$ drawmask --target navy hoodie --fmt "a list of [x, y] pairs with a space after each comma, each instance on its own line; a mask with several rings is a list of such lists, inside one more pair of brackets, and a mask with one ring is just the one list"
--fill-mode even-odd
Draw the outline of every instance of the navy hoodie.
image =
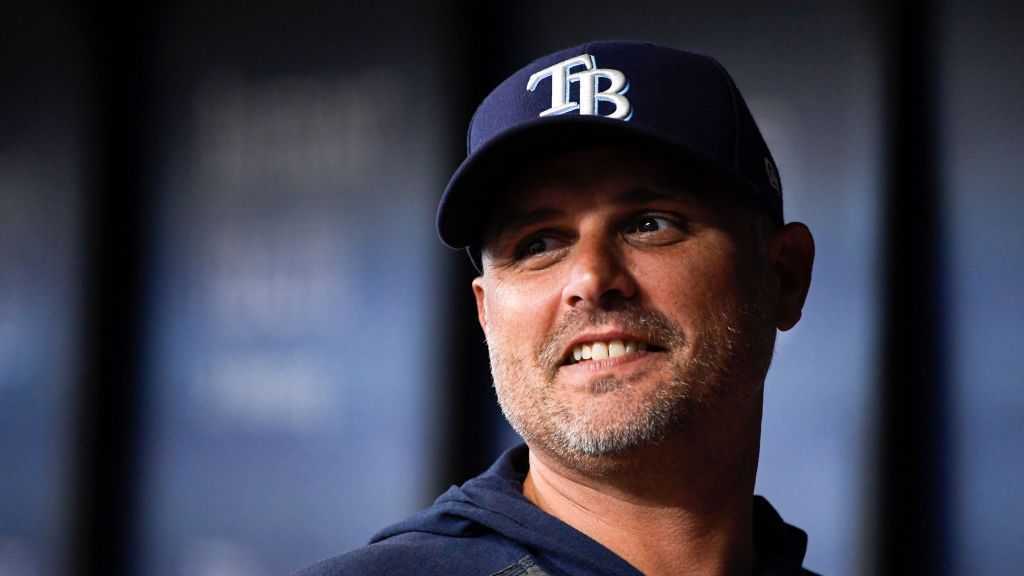
[[[618, 556], [587, 536], [538, 508], [522, 495], [522, 483], [528, 468], [528, 450], [524, 444], [506, 451], [488, 471], [458, 487], [453, 486], [429, 508], [376, 534], [369, 545], [309, 567], [296, 576], [378, 575], [399, 576], [582, 576], [586, 575], [641, 576], [640, 572]], [[801, 568], [806, 545], [806, 535], [800, 530], [786, 524], [764, 499], [755, 496], [753, 522], [755, 545], [762, 566], [757, 576], [782, 576], [812, 574]]]

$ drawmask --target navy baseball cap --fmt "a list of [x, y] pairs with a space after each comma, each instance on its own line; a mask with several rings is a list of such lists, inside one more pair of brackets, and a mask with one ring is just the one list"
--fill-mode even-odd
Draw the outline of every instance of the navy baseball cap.
[[504, 80], [484, 99], [472, 117], [467, 136], [467, 155], [447, 185], [436, 212], [439, 237], [451, 248], [468, 248], [473, 264], [480, 270], [478, 245], [494, 194], [510, 173], [548, 154], [582, 145], [615, 144], [638, 147], [650, 147], [691, 161], [693, 165], [734, 184], [764, 205], [776, 223], [782, 224], [782, 189], [776, 165], [739, 91], [722, 65], [709, 56], [639, 42], [599, 41], [568, 48], [536, 60]]

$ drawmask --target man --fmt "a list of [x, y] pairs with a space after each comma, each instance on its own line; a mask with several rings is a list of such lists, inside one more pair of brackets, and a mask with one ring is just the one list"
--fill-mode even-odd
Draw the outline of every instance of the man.
[[480, 322], [486, 336], [496, 392], [505, 415], [527, 443], [504, 454], [489, 471], [440, 497], [433, 507], [376, 535], [370, 545], [313, 567], [303, 574], [523, 575], [702, 575], [801, 574], [806, 535], [785, 524], [765, 500], [752, 496], [758, 459], [764, 380], [772, 355], [776, 330], [796, 325], [809, 287], [814, 249], [810, 232], [800, 223], [783, 224], [781, 185], [773, 159], [732, 80], [718, 63], [708, 57], [640, 43], [595, 41], [536, 60], [498, 86], [479, 107], [469, 127], [468, 154], [444, 193], [438, 212], [438, 231], [449, 246], [467, 249], [480, 274], [473, 282]]

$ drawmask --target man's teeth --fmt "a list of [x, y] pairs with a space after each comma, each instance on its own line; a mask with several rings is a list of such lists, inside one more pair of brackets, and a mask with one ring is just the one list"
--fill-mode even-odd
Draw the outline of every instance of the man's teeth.
[[646, 343], [631, 341], [613, 340], [608, 342], [598, 341], [575, 346], [573, 350], [573, 357], [575, 361], [588, 360], [601, 360], [609, 358], [614, 358], [632, 353], [646, 351], [648, 347]]

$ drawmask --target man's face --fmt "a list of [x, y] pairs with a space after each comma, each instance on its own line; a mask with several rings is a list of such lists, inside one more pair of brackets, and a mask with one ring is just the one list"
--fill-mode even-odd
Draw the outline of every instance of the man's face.
[[530, 445], [576, 463], [587, 457], [624, 453], [686, 431], [700, 414], [721, 414], [722, 427], [749, 424], [729, 420], [730, 407], [753, 397], [760, 390], [771, 358], [775, 334], [775, 295], [766, 248], [757, 245], [752, 215], [726, 186], [685, 177], [685, 168], [649, 155], [603, 147], [563, 154], [538, 163], [500, 198], [492, 213], [483, 244], [484, 274], [473, 283], [488, 346], [497, 396], [507, 418]]

